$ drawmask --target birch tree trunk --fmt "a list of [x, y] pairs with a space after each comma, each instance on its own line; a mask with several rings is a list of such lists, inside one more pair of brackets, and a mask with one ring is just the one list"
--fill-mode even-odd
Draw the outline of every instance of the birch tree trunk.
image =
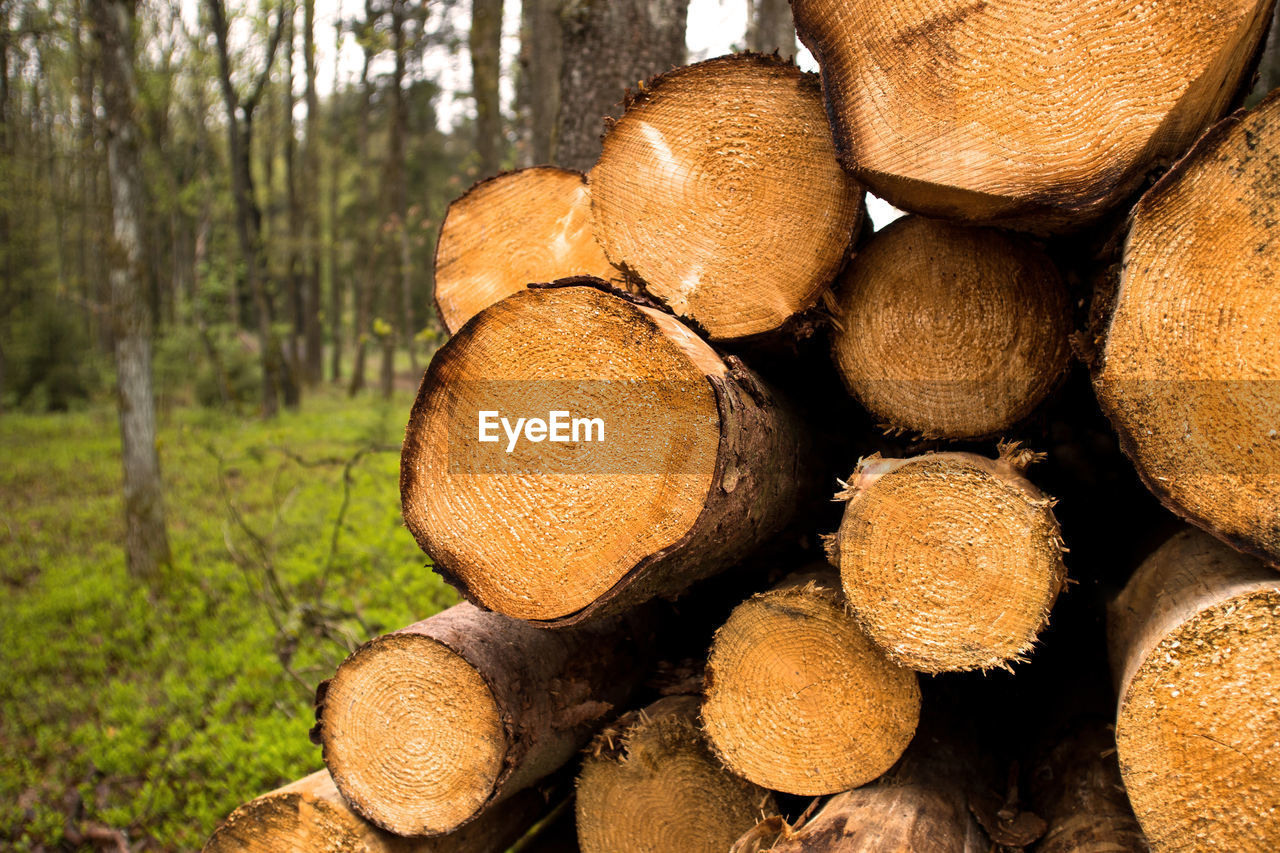
[[132, 61], [133, 4], [125, 0], [91, 0], [89, 8], [100, 53], [104, 135], [107, 154], [112, 217], [112, 245], [109, 257], [110, 306], [113, 330], [123, 467], [126, 532], [124, 551], [131, 574], [152, 581], [170, 561], [158, 455], [151, 371], [151, 321], [143, 287], [144, 257], [142, 242], [143, 191], [138, 130], [135, 120], [136, 90]]

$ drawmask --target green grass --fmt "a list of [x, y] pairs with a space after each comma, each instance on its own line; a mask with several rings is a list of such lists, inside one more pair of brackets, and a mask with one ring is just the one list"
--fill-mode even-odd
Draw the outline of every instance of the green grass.
[[148, 585], [130, 577], [124, 565], [118, 438], [114, 409], [105, 405], [69, 415], [0, 415], [0, 731], [0, 848], [27, 850], [65, 845], [66, 824], [93, 821], [120, 829], [150, 850], [198, 850], [218, 821], [242, 801], [321, 767], [319, 750], [308, 741], [314, 686], [334, 670], [352, 644], [432, 614], [457, 599], [432, 572], [400, 520], [397, 482], [398, 448], [412, 396], [405, 391], [387, 403], [368, 395], [354, 400], [328, 392], [308, 397], [302, 410], [265, 423], [192, 408], [177, 408], [162, 416], [160, 446], [174, 567], [162, 580]]

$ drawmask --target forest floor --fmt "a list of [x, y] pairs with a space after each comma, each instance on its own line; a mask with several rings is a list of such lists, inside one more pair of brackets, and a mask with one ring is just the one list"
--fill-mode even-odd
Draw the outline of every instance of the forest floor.
[[457, 599], [434, 574], [399, 519], [398, 451], [412, 396], [401, 389], [390, 401], [323, 390], [307, 397], [301, 410], [266, 421], [195, 408], [175, 408], [161, 415], [160, 444], [173, 563], [163, 577], [147, 581], [129, 576], [123, 558], [121, 480], [115, 411], [108, 403], [73, 414], [0, 416], [0, 791], [0, 849], [79, 850], [85, 829], [122, 833], [132, 850], [196, 850], [236, 804], [321, 767], [319, 750], [308, 741], [314, 689], [359, 641], [435, 613]]

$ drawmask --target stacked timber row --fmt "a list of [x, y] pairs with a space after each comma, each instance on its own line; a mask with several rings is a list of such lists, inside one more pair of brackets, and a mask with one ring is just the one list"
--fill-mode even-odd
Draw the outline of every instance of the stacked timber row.
[[[466, 603], [361, 645], [318, 690], [314, 733], [327, 769], [243, 805], [210, 840], [207, 850], [497, 851], [534, 849], [568, 821], [586, 853], [717, 851], [1119, 851], [1280, 849], [1280, 167], [1280, 94], [1223, 119], [1248, 83], [1273, 0], [1022, 2], [995, 0], [958, 9], [939, 2], [792, 0], [799, 34], [822, 65], [819, 79], [776, 57], [737, 54], [670, 71], [630, 93], [590, 175], [541, 166], [484, 180], [451, 206], [436, 246], [437, 312], [454, 337], [433, 358], [408, 416], [399, 482], [405, 526]], [[1109, 709], [1045, 733], [1075, 685]], [[912, 214], [875, 234], [866, 227], [865, 186]]]

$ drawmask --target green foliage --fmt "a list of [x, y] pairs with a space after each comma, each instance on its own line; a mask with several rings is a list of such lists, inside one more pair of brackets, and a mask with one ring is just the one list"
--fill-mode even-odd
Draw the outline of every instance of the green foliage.
[[35, 300], [23, 318], [10, 324], [10, 339], [5, 346], [6, 370], [4, 393], [6, 406], [18, 406], [34, 412], [64, 411], [83, 405], [96, 393], [104, 389], [108, 380], [106, 359], [93, 351], [83, 324], [76, 314], [68, 312], [59, 301], [48, 297]]
[[160, 441], [175, 567], [159, 588], [149, 589], [127, 574], [120, 545], [122, 531], [118, 445], [114, 410], [101, 405], [63, 416], [10, 414], [0, 418], [0, 438], [8, 463], [0, 468], [0, 648], [0, 826], [0, 848], [20, 850], [53, 849], [64, 843], [64, 828], [80, 802], [84, 818], [120, 828], [152, 850], [197, 850], [219, 820], [242, 801], [320, 767], [319, 753], [308, 741], [312, 692], [356, 642], [434, 613], [456, 599], [430, 570], [399, 519], [396, 447], [409, 399], [403, 393], [387, 403], [332, 395], [310, 396], [306, 412], [285, 414], [273, 422], [243, 422], [220, 411], [176, 408], [162, 422]]

